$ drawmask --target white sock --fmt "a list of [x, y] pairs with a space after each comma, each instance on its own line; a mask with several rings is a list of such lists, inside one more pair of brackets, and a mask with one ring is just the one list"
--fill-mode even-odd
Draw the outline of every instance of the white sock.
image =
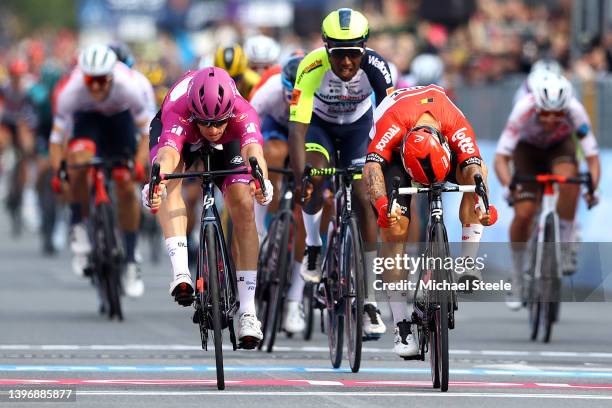
[[191, 276], [188, 266], [188, 257], [187, 240], [186, 236], [176, 236], [165, 239], [165, 242], [168, 254], [171, 261], [173, 273], [173, 279], [180, 274], [187, 274]]
[[409, 313], [407, 298], [407, 294], [395, 291], [396, 292], [392, 292], [388, 291], [387, 293], [389, 300], [389, 306], [391, 310], [393, 320], [395, 325], [400, 322], [405, 321], [411, 321], [411, 313]]
[[575, 230], [576, 230], [574, 221], [560, 218], [559, 220], [560, 234], [560, 238], [561, 242], [576, 242], [576, 237]]
[[301, 302], [303, 298], [303, 292], [305, 283], [300, 273], [302, 262], [294, 261], [292, 269], [291, 284], [288, 291], [287, 298], [288, 301], [294, 301]]
[[265, 223], [267, 212], [267, 206], [264, 206], [254, 201], [254, 208], [255, 220], [257, 232], [259, 236], [264, 237], [267, 235], [267, 229]]
[[462, 228], [462, 257], [470, 257], [475, 260], [478, 251], [479, 245], [482, 235], [484, 228], [484, 226], [480, 224], [464, 224]]
[[376, 257], [377, 253], [374, 249], [374, 251], [365, 251], [364, 253], [365, 267], [366, 271], [367, 289], [366, 287], [367, 296], [365, 300], [365, 304], [371, 304], [375, 307], [377, 307], [377, 304], [375, 296], [376, 292], [374, 288], [374, 281], [381, 279], [380, 275], [374, 273], [374, 260]]
[[521, 289], [523, 278], [523, 273], [525, 269], [526, 243], [520, 244], [520, 248], [511, 248], [513, 266], [512, 271], [512, 279], [511, 283], [515, 292]]
[[257, 270], [243, 270], [241, 271], [236, 271], [238, 295], [240, 304], [239, 311], [239, 315], [246, 313], [255, 314], [255, 301], [254, 303], [255, 295], [257, 274]]
[[306, 246], [322, 246], [322, 240], [320, 234], [320, 228], [322, 212], [322, 208], [321, 210], [314, 214], [308, 214], [302, 211], [303, 217], [306, 233]]

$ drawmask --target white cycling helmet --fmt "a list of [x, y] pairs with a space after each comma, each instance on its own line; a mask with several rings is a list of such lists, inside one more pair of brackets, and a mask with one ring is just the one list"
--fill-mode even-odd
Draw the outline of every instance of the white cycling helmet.
[[416, 83], [413, 85], [423, 86], [440, 83], [444, 73], [444, 64], [441, 58], [434, 54], [420, 54], [414, 58], [411, 64], [411, 75]]
[[249, 64], [255, 66], [269, 66], [277, 63], [279, 59], [281, 51], [279, 44], [272, 38], [262, 35], [257, 35], [246, 40], [244, 44], [244, 50], [247, 56]]
[[540, 59], [534, 62], [529, 73], [533, 73], [539, 71], [546, 71], [561, 75], [562, 75], [563, 71], [561, 64], [557, 60], [551, 59], [546, 58], [544, 59]]
[[117, 57], [114, 51], [106, 45], [97, 44], [89, 46], [82, 51], [81, 52], [78, 59], [78, 66], [85, 75], [96, 76], [111, 75], [117, 60]]
[[544, 111], [563, 111], [568, 109], [573, 93], [573, 89], [571, 83], [564, 77], [558, 74], [543, 71], [543, 72], [533, 79], [532, 90], [537, 108]]

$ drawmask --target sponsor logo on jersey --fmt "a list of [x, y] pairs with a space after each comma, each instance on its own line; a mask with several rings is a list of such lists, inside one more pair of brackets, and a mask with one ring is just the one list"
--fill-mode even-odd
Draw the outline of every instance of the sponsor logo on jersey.
[[474, 144], [471, 137], [466, 134], [467, 128], [463, 127], [455, 132], [451, 138], [452, 142], [457, 144], [457, 145], [463, 153], [469, 154], [473, 154], [476, 152]]
[[238, 122], [245, 120], [248, 116], [246, 113], [242, 113], [236, 120]]
[[238, 165], [243, 163], [243, 160], [241, 156], [239, 155], [235, 155], [230, 161], [231, 164]]
[[252, 122], [248, 124], [246, 128], [246, 133], [256, 133], [257, 131], [255, 123], [252, 123]]
[[180, 136], [183, 132], [183, 127], [176, 125], [175, 125], [171, 128], [170, 133], [172, 133]]
[[376, 149], [383, 152], [385, 147], [389, 142], [400, 130], [399, 126], [395, 124], [393, 124], [383, 135], [379, 142], [377, 143], [376, 148]]
[[373, 55], [369, 55], [368, 58], [368, 63], [376, 68], [381, 72], [385, 79], [387, 83], [392, 83], [392, 80], [391, 75], [384, 61], [378, 58], [377, 56]]
[[386, 90], [386, 95], [389, 95], [393, 93], [395, 88], [393, 87], [388, 87]]
[[366, 157], [366, 162], [372, 162], [381, 163], [385, 163], [385, 159], [383, 157], [376, 153], [369, 153]]
[[243, 147], [248, 144], [257, 143], [259, 143], [258, 139], [254, 137], [252, 137], [247, 139], [242, 142], [242, 147]]
[[300, 73], [295, 83], [299, 83], [304, 75], [318, 68], [323, 66], [323, 63], [321, 59], [318, 59], [313, 62], [304, 68]]
[[463, 162], [463, 166], [471, 165], [472, 164], [481, 165], [481, 159], [478, 157], [474, 156], [469, 158]]
[[425, 104], [432, 103], [434, 102], [434, 98], [424, 98], [419, 101], [419, 104]]
[[290, 104], [293, 105], [297, 105], [299, 102], [301, 91], [298, 89], [296, 89], [294, 88], [293, 92], [292, 92]]

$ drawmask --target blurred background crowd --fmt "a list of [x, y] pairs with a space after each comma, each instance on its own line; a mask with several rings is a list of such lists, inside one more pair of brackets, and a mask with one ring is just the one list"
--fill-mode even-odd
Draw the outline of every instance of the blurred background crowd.
[[[134, 53], [135, 67], [146, 75], [154, 87], [158, 103], [162, 101], [168, 88], [185, 70], [212, 64], [214, 52], [218, 46], [237, 42], [241, 43], [259, 33], [273, 37], [281, 46], [281, 61], [297, 49], [311, 50], [322, 45], [320, 30], [322, 19], [332, 9], [345, 6], [360, 10], [368, 17], [371, 31], [368, 45], [395, 65], [400, 76], [409, 76], [413, 59], [421, 53], [438, 54], [444, 63], [444, 86], [456, 90], [457, 102], [472, 122], [480, 138], [496, 139], [509, 113], [513, 94], [535, 61], [544, 58], [556, 59], [577, 87], [603, 146], [612, 146], [612, 139], [599, 130], [612, 126], [612, 115], [606, 115], [608, 96], [612, 97], [612, 82], [609, 78], [612, 60], [612, 0], [366, 0], [344, 1], [322, 0], [57, 0], [46, 2], [35, 0], [1, 0], [0, 5], [0, 115], [4, 119], [0, 131], [0, 154], [11, 144], [21, 144], [21, 150], [33, 153], [37, 162], [33, 172], [44, 175], [46, 144], [52, 121], [53, 94], [57, 84], [75, 66], [78, 49], [93, 42], [120, 43], [127, 45]], [[26, 204], [35, 193], [32, 183], [45, 184], [45, 177], [29, 177], [25, 168], [16, 174], [25, 179], [13, 184], [26, 187], [23, 194], [7, 194], [7, 208], [21, 204], [9, 202], [11, 196], [22, 197]], [[38, 136], [14, 140], [14, 135], [33, 133]], [[0, 159], [0, 175], [11, 163]], [[6, 131], [8, 126], [19, 127], [21, 131]], [[30, 167], [35, 159], [23, 164]]]

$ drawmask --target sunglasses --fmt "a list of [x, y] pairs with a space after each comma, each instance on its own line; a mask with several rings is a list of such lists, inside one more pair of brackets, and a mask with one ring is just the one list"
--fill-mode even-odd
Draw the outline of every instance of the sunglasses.
[[220, 120], [203, 120], [195, 118], [193, 118], [196, 124], [208, 128], [213, 127], [217, 128], [221, 127], [227, 123], [229, 123], [228, 122], [230, 118], [228, 117]]
[[96, 83], [101, 86], [103, 86], [107, 84], [112, 78], [113, 77], [109, 75], [95, 76], [89, 75], [85, 75], [84, 77], [85, 85], [90, 86]]
[[563, 111], [539, 111], [538, 114], [540, 118], [545, 120], [560, 119], [564, 118], [567, 114]]
[[348, 57], [351, 59], [357, 59], [365, 54], [365, 49], [360, 47], [344, 47], [340, 48], [329, 48], [329, 52], [332, 58], [338, 59], [342, 59]]

